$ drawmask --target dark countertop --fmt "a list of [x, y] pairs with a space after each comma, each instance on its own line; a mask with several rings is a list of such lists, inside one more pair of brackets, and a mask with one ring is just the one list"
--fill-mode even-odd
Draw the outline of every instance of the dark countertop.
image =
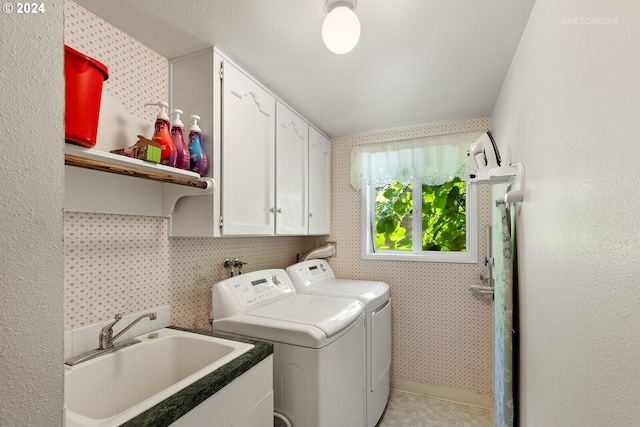
[[231, 382], [243, 374], [273, 353], [273, 344], [231, 334], [198, 330], [193, 330], [172, 326], [173, 329], [253, 344], [254, 348], [245, 353], [206, 376], [178, 392], [172, 396], [123, 424], [121, 426], [132, 427], [136, 426], [155, 427], [167, 426], [181, 417]]

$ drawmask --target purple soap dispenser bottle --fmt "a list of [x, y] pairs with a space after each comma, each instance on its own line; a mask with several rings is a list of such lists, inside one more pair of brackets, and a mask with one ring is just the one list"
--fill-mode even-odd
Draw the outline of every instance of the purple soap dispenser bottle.
[[188, 146], [184, 138], [184, 125], [180, 118], [183, 113], [183, 111], [179, 109], [173, 109], [171, 115], [173, 118], [172, 122], [171, 135], [173, 143], [177, 151], [176, 167], [183, 170], [190, 170], [190, 154]]

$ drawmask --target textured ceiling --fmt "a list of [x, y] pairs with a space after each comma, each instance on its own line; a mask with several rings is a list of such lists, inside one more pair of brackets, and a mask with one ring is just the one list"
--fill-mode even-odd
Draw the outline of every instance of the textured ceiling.
[[485, 116], [490, 115], [535, 0], [359, 0], [356, 12], [361, 22], [362, 32], [359, 44], [347, 55], [335, 55], [327, 50], [321, 39], [321, 27], [325, 14], [321, 0], [75, 0], [79, 4], [169, 59], [210, 46], [216, 46], [329, 136], [334, 137], [445, 120]]

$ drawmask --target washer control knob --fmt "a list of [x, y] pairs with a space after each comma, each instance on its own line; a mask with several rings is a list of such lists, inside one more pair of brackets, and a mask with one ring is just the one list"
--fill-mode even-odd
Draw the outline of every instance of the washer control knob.
[[273, 283], [278, 286], [282, 284], [282, 279], [277, 276], [278, 275], [273, 275], [272, 278]]
[[326, 271], [326, 268], [324, 264], [322, 263], [321, 262], [320, 267], [322, 271]]

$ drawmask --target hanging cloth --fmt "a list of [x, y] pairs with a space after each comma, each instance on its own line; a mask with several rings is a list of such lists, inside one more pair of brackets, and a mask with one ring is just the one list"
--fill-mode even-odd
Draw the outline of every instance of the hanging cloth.
[[480, 131], [425, 137], [399, 141], [360, 145], [353, 147], [351, 154], [351, 184], [354, 189], [359, 190], [363, 184], [379, 185], [397, 182], [408, 182], [416, 178], [420, 179], [424, 185], [440, 185], [457, 177], [466, 178], [469, 173], [469, 162], [467, 154], [470, 144], [483, 134]]
[[512, 241], [510, 229], [511, 221], [508, 209], [505, 204], [500, 204], [496, 217], [496, 224], [494, 229], [495, 253], [495, 287], [494, 291], [495, 329], [495, 355], [494, 359], [495, 405], [496, 427], [513, 427], [515, 411], [513, 393], [513, 288], [514, 281], [513, 270], [514, 261]]

